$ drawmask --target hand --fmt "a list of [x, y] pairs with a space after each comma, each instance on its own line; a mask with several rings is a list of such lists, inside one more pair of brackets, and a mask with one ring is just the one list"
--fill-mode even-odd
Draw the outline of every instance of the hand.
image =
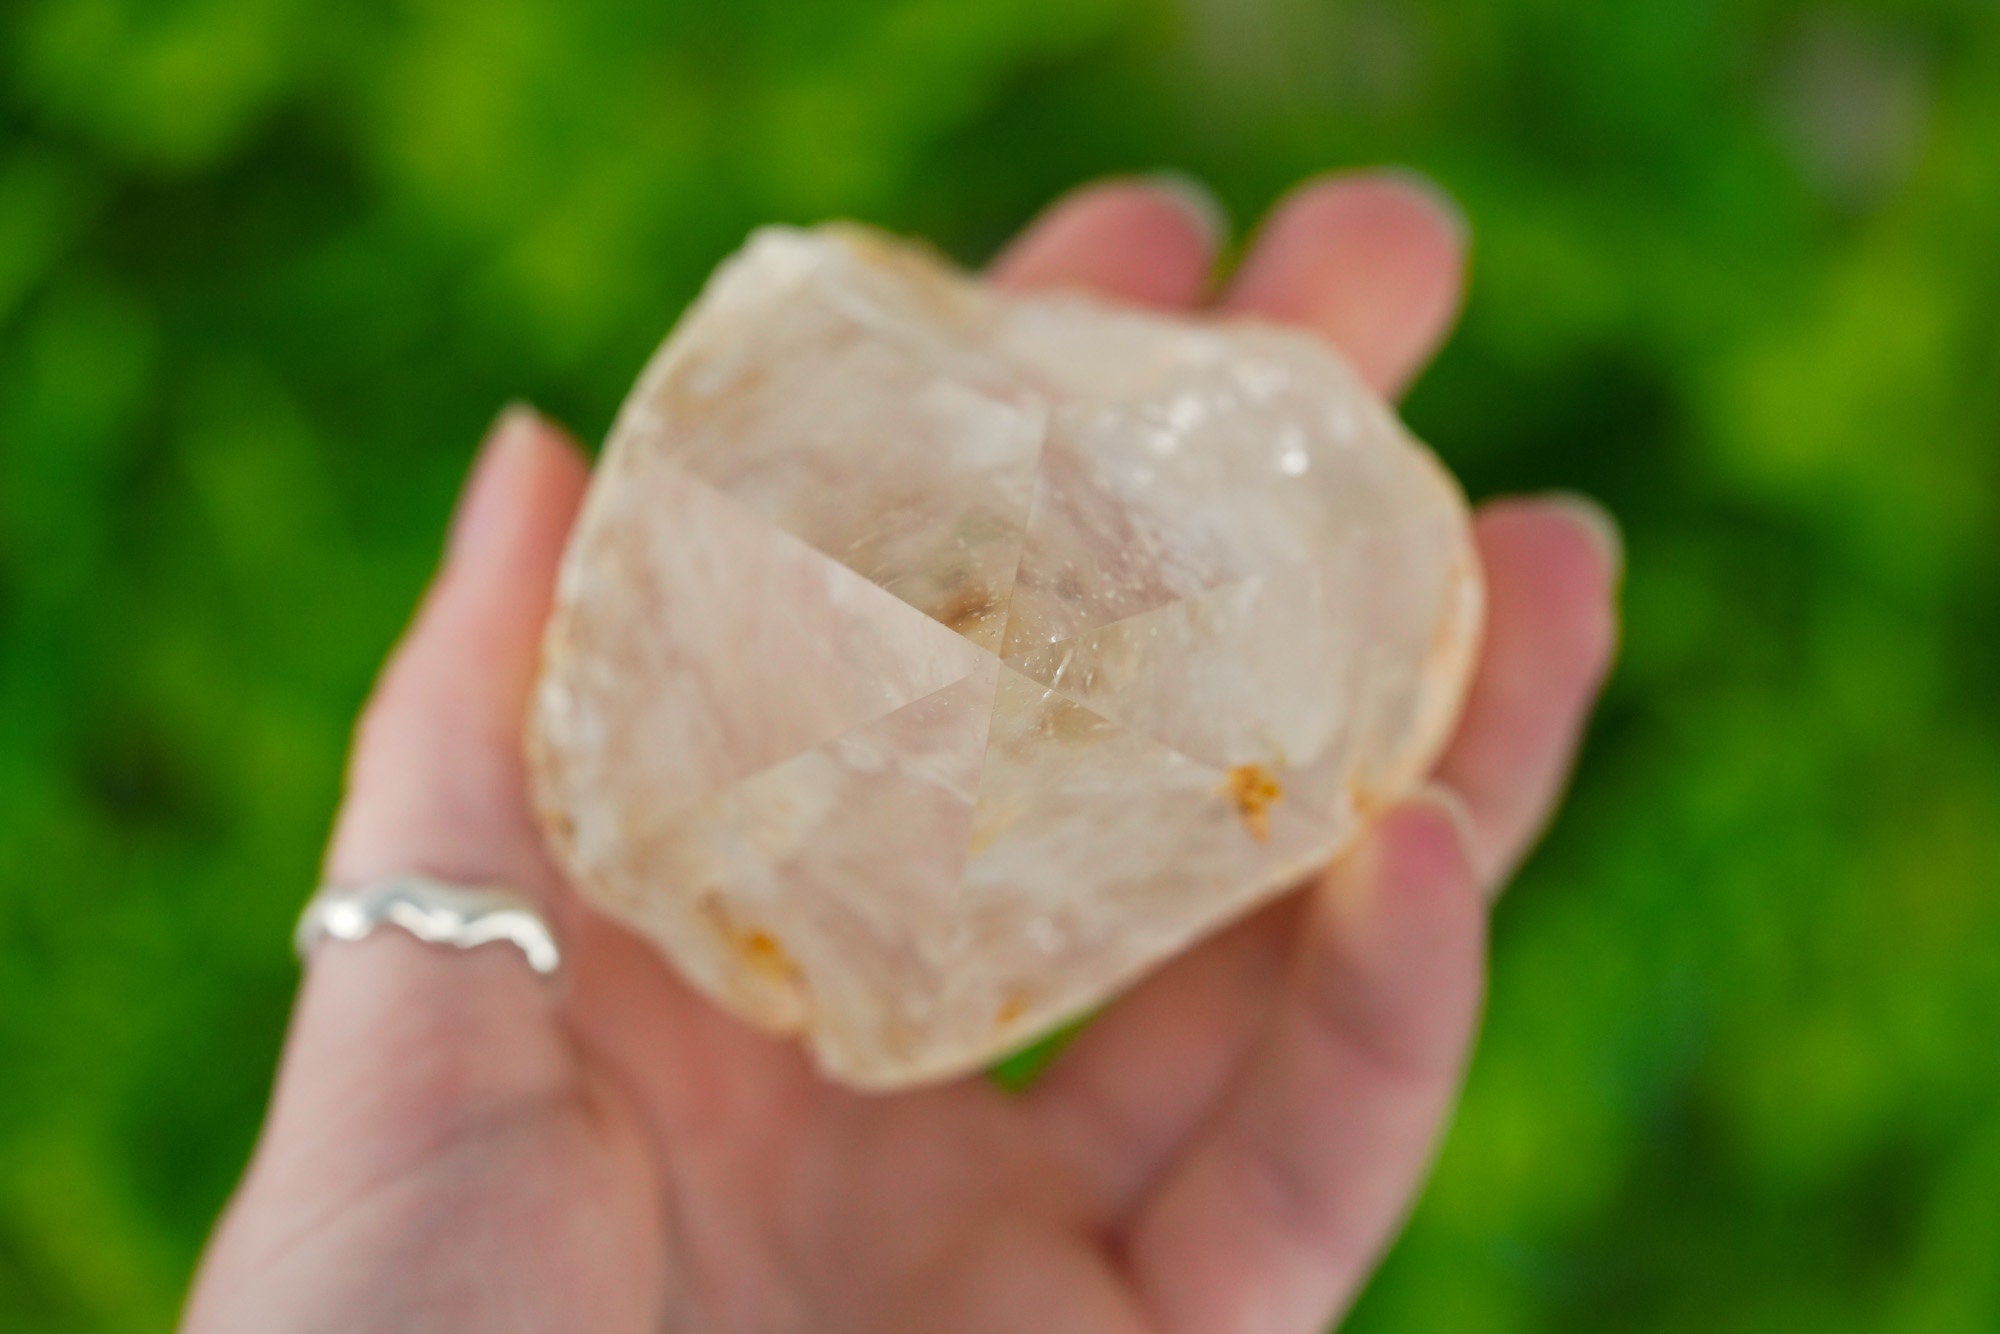
[[[266, 1129], [248, 1173], [209, 1247], [186, 1317], [191, 1331], [532, 1330], [1317, 1331], [1349, 1303], [1402, 1221], [1454, 1100], [1481, 1004], [1488, 899], [1548, 815], [1613, 644], [1617, 547], [1607, 521], [1574, 500], [1502, 500], [1482, 508], [1476, 531], [1491, 589], [1488, 638], [1461, 730], [1428, 789], [1386, 813], [1361, 847], [1317, 881], [1169, 965], [1100, 1016], [1025, 1095], [1006, 1095], [982, 1078], [894, 1097], [860, 1097], [817, 1079], [796, 1047], [750, 1031], [693, 993], [638, 939], [580, 907], [547, 861], [525, 803], [518, 736], [558, 556], [586, 481], [583, 458], [551, 425], [517, 411], [495, 428], [463, 498], [442, 570], [365, 712], [327, 865], [334, 881], [416, 870], [459, 881], [505, 881], [540, 894], [569, 947], [570, 986], [546, 989], [509, 948], [441, 951], [392, 931], [320, 949], [301, 988]], [[1275, 211], [1217, 308], [1297, 323], [1334, 341], [1383, 393], [1397, 393], [1445, 334], [1460, 301], [1461, 234], [1429, 193], [1394, 176], [1350, 176], [1304, 186]], [[994, 277], [1012, 287], [1074, 286], [1157, 308], [1206, 305], [1215, 240], [1199, 211], [1162, 186], [1124, 181], [1063, 199], [1000, 258]]]

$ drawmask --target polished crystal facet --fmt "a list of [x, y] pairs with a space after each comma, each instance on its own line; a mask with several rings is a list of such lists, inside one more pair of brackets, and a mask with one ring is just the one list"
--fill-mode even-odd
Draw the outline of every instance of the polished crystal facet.
[[827, 1073], [856, 1086], [890, 1089], [970, 1070], [1084, 1009], [1337, 854], [1377, 806], [1420, 776], [1454, 718], [1478, 632], [1480, 587], [1463, 501], [1451, 480], [1326, 346], [1296, 331], [1145, 315], [1074, 295], [1001, 295], [915, 249], [854, 228], [762, 231], [722, 269], [641, 378], [614, 430], [567, 554], [529, 734], [538, 803], [564, 865], [587, 898], [650, 938], [703, 992], [760, 1026], [802, 1033]]

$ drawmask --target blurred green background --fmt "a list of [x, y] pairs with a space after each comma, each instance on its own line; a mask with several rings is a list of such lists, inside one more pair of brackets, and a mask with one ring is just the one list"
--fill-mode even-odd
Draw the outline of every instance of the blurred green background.
[[654, 0], [7, 0], [0, 4], [0, 1328], [78, 1331], [162, 1329], [254, 1133], [295, 974], [285, 936], [315, 869], [350, 718], [423, 580], [470, 447], [502, 400], [525, 395], [594, 437], [700, 277], [757, 222], [859, 215], [980, 258], [1052, 193], [1095, 173], [1177, 167], [1212, 181], [1244, 224], [1293, 179], [1339, 164], [1415, 163], [1460, 195], [1479, 233], [1464, 331], [1410, 401], [1409, 417], [1479, 493], [1561, 485], [1604, 496], [1629, 527], [1626, 649], [1566, 815], [1499, 910], [1491, 1017], [1463, 1110], [1417, 1218], [1353, 1318], [1357, 1330], [2000, 1330], [2000, 12], [1990, 0], [1825, 5], [1775, 0], [942, 0], [691, 3]]

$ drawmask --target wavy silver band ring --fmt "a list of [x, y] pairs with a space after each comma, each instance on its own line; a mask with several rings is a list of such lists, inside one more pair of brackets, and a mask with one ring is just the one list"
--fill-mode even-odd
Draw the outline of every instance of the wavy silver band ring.
[[561, 954], [554, 934], [529, 897], [502, 887], [455, 885], [418, 875], [399, 875], [355, 886], [321, 886], [302, 913], [293, 940], [300, 960], [306, 960], [323, 939], [361, 941], [383, 925], [398, 927], [421, 941], [466, 949], [501, 941], [516, 946], [536, 973], [552, 977], [560, 968]]

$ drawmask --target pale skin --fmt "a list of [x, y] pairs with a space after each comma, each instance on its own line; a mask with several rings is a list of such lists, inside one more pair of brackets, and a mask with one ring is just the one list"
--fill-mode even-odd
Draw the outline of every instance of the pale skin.
[[[526, 802], [518, 736], [556, 563], [586, 481], [584, 457], [553, 424], [517, 411], [494, 428], [460, 502], [443, 566], [363, 714], [326, 871], [337, 882], [417, 870], [452, 880], [511, 883], [540, 896], [568, 947], [568, 985], [545, 987], [505, 945], [450, 952], [389, 932], [319, 950], [300, 990], [270, 1111], [252, 1163], [205, 1255], [185, 1317], [188, 1331], [989, 1331], [1274, 1334], [1322, 1330], [1346, 1310], [1408, 1213], [1455, 1100], [1482, 1004], [1488, 905], [1551, 812], [1616, 640], [1617, 537], [1607, 517], [1574, 497], [1508, 498], [1480, 507], [1476, 534], [1490, 589], [1488, 633], [1461, 725], [1429, 784], [1385, 812], [1359, 847], [1314, 882], [1171, 963], [1104, 1012], [1026, 1093], [1011, 1096], [980, 1077], [898, 1096], [861, 1096], [823, 1082], [795, 1046], [750, 1030], [691, 993], [646, 945], [581, 906], [548, 861]], [[1354, 174], [1309, 181], [1274, 207], [1231, 281], [1213, 291], [1213, 228], [1175, 192], [1147, 182], [1103, 182], [1060, 199], [994, 262], [993, 279], [1015, 288], [1084, 287], [1134, 304], [1284, 320], [1326, 337], [1385, 395], [1400, 393], [1446, 334], [1460, 304], [1464, 234], [1432, 193], [1399, 176]]]

